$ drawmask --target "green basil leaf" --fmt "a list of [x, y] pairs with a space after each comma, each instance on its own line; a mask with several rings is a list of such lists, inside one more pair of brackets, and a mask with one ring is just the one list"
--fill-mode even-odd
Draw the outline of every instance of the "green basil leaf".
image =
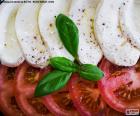
[[73, 57], [77, 58], [78, 54], [78, 50], [79, 38], [79, 32], [77, 27], [73, 21], [69, 18], [66, 16], [62, 14], [61, 14], [57, 16], [56, 21], [56, 27], [57, 27], [60, 38], [64, 45], [66, 49], [70, 52]]
[[54, 57], [50, 59], [50, 64], [53, 68], [66, 72], [76, 72], [78, 68], [78, 66], [70, 60], [64, 57]]
[[81, 66], [80, 64], [79, 72], [80, 76], [85, 79], [90, 80], [97, 81], [101, 79], [104, 75], [103, 73], [97, 66], [89, 64], [82, 64]]
[[39, 82], [35, 90], [35, 93], [34, 94], [36, 97], [43, 96], [47, 95], [64, 87], [66, 85], [70, 78], [71, 74], [71, 73], [59, 71], [57, 70], [54, 71], [49, 73], [50, 74], [45, 75], [43, 79], [40, 81]]

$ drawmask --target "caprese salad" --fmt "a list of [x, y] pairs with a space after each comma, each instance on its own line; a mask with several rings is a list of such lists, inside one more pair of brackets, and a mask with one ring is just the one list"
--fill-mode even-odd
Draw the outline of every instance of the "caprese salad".
[[0, 87], [0, 111], [2, 116], [124, 116], [129, 109], [138, 112], [134, 112], [139, 114], [140, 106], [140, 36], [140, 17], [139, 13], [140, 9], [140, 0], [53, 0], [54, 2], [41, 3], [37, 2], [24, 3], [20, 1], [16, 3], [7, 3], [5, 0], [0, 6]]

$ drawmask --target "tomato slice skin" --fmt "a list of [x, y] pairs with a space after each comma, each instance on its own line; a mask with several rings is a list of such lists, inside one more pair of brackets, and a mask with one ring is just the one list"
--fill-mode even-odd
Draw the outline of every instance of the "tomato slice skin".
[[[34, 94], [35, 88], [39, 79], [42, 77], [42, 74], [44, 70], [48, 70], [45, 72], [47, 73], [52, 69], [48, 68], [44, 69], [43, 70], [34, 68], [29, 66], [28, 64], [24, 62], [20, 67], [19, 66], [16, 72], [15, 87], [16, 93], [15, 91], [16, 95], [16, 99], [18, 104], [21, 109], [25, 114], [25, 115], [30, 116], [36, 116], [49, 115], [47, 116], [51, 115], [51, 114], [44, 105], [43, 106], [42, 99], [40, 98], [34, 98]], [[45, 115], [44, 112], [38, 112], [43, 109], [41, 108], [45, 109], [44, 108], [46, 109], [42, 111], [45, 111]], [[27, 78], [29, 74], [30, 77], [27, 81]], [[38, 106], [40, 106], [38, 111], [36, 108], [37, 107], [38, 109]], [[34, 79], [30, 78], [33, 76]], [[34, 82], [33, 82], [30, 80], [34, 80]], [[31, 68], [31, 70], [30, 72], [29, 69]], [[32, 71], [33, 70], [35, 70], [35, 72]], [[37, 101], [37, 105], [33, 105], [36, 104]], [[28, 75], [25, 74], [29, 73], [28, 74]], [[31, 82], [27, 82], [29, 81], [31, 81]], [[39, 101], [36, 100], [39, 99]]]
[[[48, 95], [43, 98], [43, 101], [45, 105], [54, 115], [59, 116], [80, 116], [79, 114], [74, 107], [73, 104], [71, 104], [72, 101], [71, 100], [71, 98], [69, 98], [69, 90], [68, 92], [67, 88], [63, 88], [63, 89], [56, 92], [52, 94]], [[70, 109], [66, 109], [65, 107], [65, 102], [66, 102], [66, 104], [70, 104], [71, 109], [70, 107]], [[64, 95], [65, 96], [62, 95], [62, 96], [59, 94], [64, 94], [62, 93], [66, 94], [66, 96]], [[64, 98], [63, 99], [64, 96], [66, 97], [68, 96], [68, 98]], [[60, 106], [63, 105], [64, 107]], [[71, 103], [68, 103], [67, 102], [70, 102]], [[60, 98], [60, 102], [59, 99], [59, 98]], [[63, 98], [61, 98], [59, 97], [61, 97]], [[66, 100], [67, 99], [69, 100]]]
[[[139, 97], [135, 95], [134, 97], [133, 92], [134, 94], [133, 89], [136, 93], [137, 88], [139, 88], [140, 86], [138, 83], [140, 83], [140, 73], [138, 72], [136, 72], [136, 65], [132, 67], [122, 67], [116, 66], [112, 64], [108, 61], [105, 59], [103, 59], [101, 65], [100, 63], [100, 67], [104, 72], [104, 78], [98, 82], [98, 86], [100, 90], [104, 100], [108, 105], [114, 109], [119, 112], [125, 113], [125, 110], [128, 109], [139, 109], [140, 111], [140, 98], [137, 98]], [[138, 63], [137, 65], [139, 65]]]
[[[98, 88], [96, 88], [92, 87], [92, 83], [94, 83], [90, 81], [89, 83], [89, 80], [86, 88], [86, 86], [82, 86], [85, 87], [88, 91], [88, 88], [90, 92], [91, 90], [91, 94], [96, 96], [95, 98], [95, 100], [96, 98], [95, 103], [97, 99], [99, 98], [100, 103], [97, 106], [97, 108], [93, 106], [95, 105], [95, 104], [91, 107], [93, 107], [93, 110], [88, 109], [82, 102], [82, 96], [84, 100], [84, 98], [81, 93], [81, 96], [79, 92], [80, 90], [81, 89], [76, 87], [79, 80], [82, 80], [83, 84], [84, 82], [85, 84], [86, 80], [81, 79], [78, 74], [73, 74], [73, 75], [70, 81], [69, 86], [70, 95], [73, 101], [74, 105], [77, 109], [80, 112], [81, 116], [104, 116], [103, 110], [105, 106], [104, 102], [102, 100], [99, 96], [100, 96], [100, 92], [99, 92]], [[86, 103], [90, 103], [89, 104], [91, 103], [87, 101]], [[88, 94], [90, 93], [85, 93]], [[94, 98], [93, 95], [92, 97]]]
[[105, 116], [124, 116], [124, 114], [116, 111], [116, 110], [113, 109], [108, 106], [107, 105], [104, 111]]
[[[9, 116], [20, 116], [18, 115], [22, 116], [24, 115], [22, 111], [20, 110], [16, 104], [12, 104], [11, 101], [13, 97], [14, 99], [14, 82], [13, 78], [9, 80], [8, 79], [8, 74], [7, 76], [8, 70], [9, 68], [5, 66], [1, 65], [0, 66], [0, 109], [4, 115]], [[14, 102], [16, 102], [15, 100]]]

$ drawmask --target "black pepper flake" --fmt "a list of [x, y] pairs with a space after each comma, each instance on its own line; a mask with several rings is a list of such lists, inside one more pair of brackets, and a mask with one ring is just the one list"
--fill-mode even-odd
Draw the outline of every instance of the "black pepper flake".
[[122, 4], [125, 5], [125, 3]]
[[117, 49], [116, 47], [115, 51], [119, 50]]
[[51, 48], [51, 50], [54, 50], [54, 48]]
[[32, 58], [35, 58], [33, 55]]
[[38, 61], [42, 59], [40, 58], [37, 59]]
[[77, 10], [80, 11], [80, 9]]
[[60, 49], [64, 48], [62, 47], [58, 48]]
[[43, 52], [44, 51], [40, 51], [41, 55]]
[[82, 34], [85, 36], [85, 33]]
[[96, 44], [96, 42], [93, 42], [93, 44]]
[[92, 29], [94, 29], [92, 25], [91, 28]]
[[124, 62], [126, 62], [126, 59], [124, 59]]
[[36, 49], [32, 48], [33, 51]]
[[37, 38], [35, 35], [34, 37], [35, 41]]
[[7, 46], [7, 44], [4, 44], [4, 46]]
[[136, 48], [138, 47], [131, 44], [134, 48]]
[[45, 57], [44, 55], [43, 59], [47, 58]]
[[76, 20], [80, 22], [80, 19]]
[[92, 32], [90, 32], [90, 38], [92, 38]]
[[85, 12], [85, 9], [83, 9], [82, 12]]
[[52, 25], [54, 24], [50, 23], [50, 27], [54, 26]]
[[93, 19], [90, 19], [91, 22], [93, 22]]
[[45, 42], [42, 42], [42, 45], [45, 45]]
[[77, 25], [80, 25], [80, 23], [77, 23]]
[[53, 17], [56, 18], [56, 16]]
[[37, 64], [37, 61], [34, 62]]
[[118, 34], [118, 37], [122, 36]]
[[105, 23], [102, 23], [103, 26], [105, 26]]

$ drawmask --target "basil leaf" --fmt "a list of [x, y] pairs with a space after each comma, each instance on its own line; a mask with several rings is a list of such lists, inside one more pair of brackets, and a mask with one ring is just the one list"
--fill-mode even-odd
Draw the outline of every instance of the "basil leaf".
[[85, 79], [90, 80], [97, 81], [101, 79], [104, 75], [103, 73], [97, 66], [89, 64], [84, 64], [80, 65], [80, 66], [79, 70], [80, 68], [79, 72], [80, 76]]
[[54, 57], [50, 59], [50, 65], [54, 68], [62, 71], [69, 72], [76, 72], [78, 68], [78, 66], [70, 60], [64, 57]]
[[73, 57], [77, 58], [78, 54], [78, 50], [79, 38], [79, 34], [78, 29], [74, 22], [69, 18], [66, 16], [62, 14], [61, 14], [57, 16], [56, 21], [56, 27], [57, 27], [60, 38], [64, 45], [66, 49], [70, 52]]
[[71, 73], [59, 71], [57, 70], [54, 71], [49, 73], [50, 74], [45, 75], [43, 79], [40, 81], [39, 82], [35, 90], [35, 94], [34, 94], [36, 97], [43, 96], [47, 95], [64, 87], [66, 85], [70, 78], [71, 74]]

